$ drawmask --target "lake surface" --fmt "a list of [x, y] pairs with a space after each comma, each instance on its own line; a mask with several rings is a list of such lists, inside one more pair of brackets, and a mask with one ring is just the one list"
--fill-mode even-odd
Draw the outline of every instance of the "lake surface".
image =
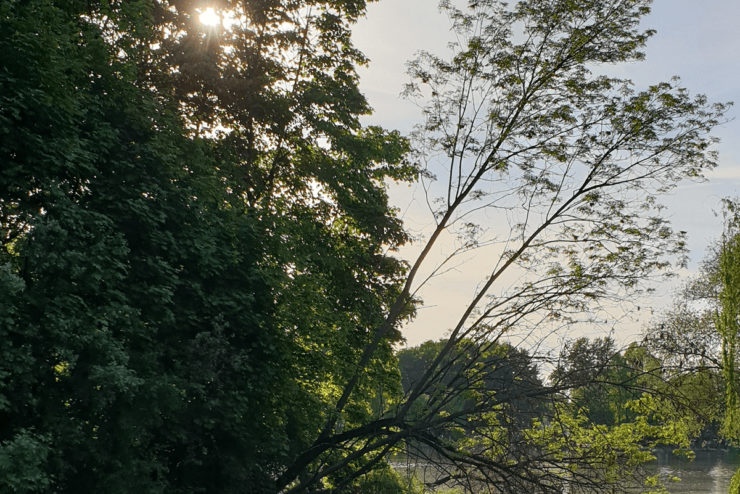
[[[696, 451], [696, 458], [692, 461], [688, 461], [667, 453], [658, 451], [654, 455], [658, 458], [646, 466], [651, 472], [660, 473], [670, 494], [727, 494], [732, 477], [740, 466], [740, 451], [717, 450], [709, 451]], [[439, 474], [434, 466], [424, 463], [406, 463], [398, 457], [390, 462], [398, 470], [404, 472], [413, 471], [418, 478], [428, 481], [435, 481]], [[667, 477], [677, 477], [682, 480], [678, 482], [665, 482]]]
[[680, 482], [666, 484], [667, 489], [673, 494], [727, 494], [731, 478], [740, 466], [740, 457], [737, 451], [729, 451], [717, 450], [715, 451], [696, 451], [696, 458], [692, 461], [681, 460], [670, 454], [660, 452], [656, 454], [657, 459], [650, 464], [649, 468], [657, 473], [668, 476], [674, 476], [680, 478]]

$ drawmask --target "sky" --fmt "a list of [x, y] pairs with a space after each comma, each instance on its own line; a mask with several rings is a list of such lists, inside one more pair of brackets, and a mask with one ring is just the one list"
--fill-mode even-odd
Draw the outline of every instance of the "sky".
[[[658, 30], [648, 44], [646, 61], [614, 67], [609, 73], [631, 79], [638, 90], [678, 75], [691, 94], [706, 94], [710, 102], [740, 101], [740, 2], [736, 0], [655, 0], [651, 14], [645, 17], [641, 27]], [[415, 106], [399, 97], [404, 83], [408, 82], [404, 65], [421, 49], [441, 56], [448, 52], [446, 46], [450, 38], [450, 21], [437, 10], [437, 0], [382, 0], [369, 5], [367, 15], [354, 28], [355, 45], [371, 59], [369, 67], [360, 69], [361, 86], [375, 112], [363, 122], [408, 133], [420, 119], [420, 112]], [[707, 181], [703, 183], [684, 182], [663, 200], [674, 229], [688, 231], [691, 256], [690, 268], [681, 273], [684, 277], [695, 272], [710, 242], [718, 237], [722, 228], [721, 219], [715, 215], [720, 198], [740, 194], [740, 123], [737, 118], [740, 107], [736, 106], [727, 115], [733, 120], [714, 131], [722, 141], [717, 148], [720, 154], [720, 168], [707, 174]], [[481, 273], [481, 259], [469, 259], [466, 265], [437, 279], [422, 292], [425, 304], [415, 321], [403, 330], [409, 346], [443, 337], [473, 294]], [[420, 194], [416, 187], [391, 187], [392, 203], [402, 211], [408, 211]], [[617, 339], [624, 342], [635, 337], [647, 320], [649, 311], [643, 311], [641, 316], [617, 329]], [[658, 310], [669, 302], [674, 283], [660, 286], [656, 297], [642, 302], [643, 307], [653, 307]], [[410, 213], [405, 219], [412, 230], [421, 231], [426, 223]], [[411, 258], [418, 248], [418, 243], [401, 251], [401, 257]]]

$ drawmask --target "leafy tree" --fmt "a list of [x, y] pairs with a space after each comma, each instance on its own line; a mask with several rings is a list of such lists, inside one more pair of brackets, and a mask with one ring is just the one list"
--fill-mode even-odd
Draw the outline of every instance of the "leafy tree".
[[[96, 23], [88, 18], [87, 2], [6, 2], [2, 4], [2, 158], [3, 279], [4, 283], [2, 441], [9, 463], [19, 463], [18, 451], [35, 452], [28, 483], [15, 485], [17, 491], [191, 492], [200, 488], [233, 491], [239, 482], [260, 480], [249, 455], [265, 455], [274, 462], [276, 451], [246, 446], [269, 444], [270, 420], [244, 422], [252, 402], [268, 406], [281, 379], [275, 366], [285, 339], [269, 329], [273, 310], [266, 277], [270, 272], [259, 269], [253, 221], [223, 206], [224, 195], [208, 143], [187, 138], [173, 113], [134, 85], [136, 71], [110, 48]], [[110, 21], [128, 25], [128, 32], [143, 27], [136, 4]], [[18, 472], [8, 471], [9, 478], [23, 478]]]
[[[626, 300], [645, 288], [643, 282], [671, 267], [665, 255], [682, 255], [685, 244], [658, 213], [657, 195], [715, 165], [710, 133], [726, 107], [709, 105], [673, 83], [635, 92], [627, 81], [592, 75], [593, 65], [640, 60], [649, 33], [636, 30], [648, 0], [532, 0], [508, 9], [494, 0], [470, 2], [468, 11], [443, 3], [460, 41], [449, 61], [424, 53], [410, 67], [409, 97], [426, 97], [425, 119], [410, 144], [396, 133], [360, 126], [359, 117], [370, 109], [358, 88], [355, 66], [366, 61], [351, 44], [350, 26], [365, 10], [364, 0], [210, 2], [225, 23], [208, 28], [197, 21], [203, 5], [190, 0], [114, 2], [34, 0], [0, 2], [0, 239], [0, 340], [0, 472], [3, 489], [19, 492], [315, 492], [405, 488], [386, 466], [387, 453], [409, 441], [420, 443], [447, 475], [440, 482], [472, 491], [486, 483], [504, 491], [615, 488], [667, 433], [644, 420], [611, 428], [591, 423], [568, 404], [567, 388], [531, 386], [511, 394], [490, 383], [517, 375], [501, 371], [502, 335], [571, 325], [605, 301]], [[404, 395], [392, 346], [400, 339], [399, 326], [414, 313], [419, 270], [445, 231], [458, 233], [465, 251], [486, 243], [474, 215], [507, 210], [515, 220], [489, 273], [447, 340]], [[436, 226], [417, 261], [409, 266], [387, 254], [408, 239], [389, 204], [383, 181], [412, 179], [422, 164]], [[531, 427], [510, 415], [516, 404], [547, 397], [552, 404]], [[513, 26], [524, 28], [523, 42], [514, 40]], [[512, 270], [519, 282], [501, 284]]]
[[[709, 248], [698, 276], [691, 279], [678, 291], [672, 306], [647, 329], [645, 342], [662, 361], [667, 386], [663, 386], [664, 399], [653, 405], [666, 420], [686, 421], [687, 417], [692, 421], [705, 426], [700, 435], [693, 431], [699, 446], [711, 441], [736, 443], [738, 439], [738, 381], [735, 374], [738, 365], [737, 344], [738, 265], [737, 252], [737, 199], [724, 199], [722, 206], [726, 228], [720, 239]], [[730, 486], [730, 493], [737, 489], [737, 473]]]
[[690, 281], [678, 292], [672, 306], [658, 317], [645, 329], [644, 346], [656, 360], [655, 376], [649, 386], [663, 397], [660, 406], [664, 408], [662, 414], [666, 420], [690, 420], [700, 428], [692, 433], [695, 447], [700, 447], [704, 444], [722, 442], [726, 440], [719, 432], [725, 413], [724, 393], [725, 383], [722, 375], [721, 342], [714, 323], [714, 301], [707, 298], [703, 289], [708, 287], [707, 279], [698, 278]]
[[[225, 23], [209, 28], [192, 20], [200, 2], [178, 1], [155, 3], [153, 37], [160, 48], [139, 65], [148, 86], [176, 102], [187, 125], [200, 136], [228, 128], [215, 139], [218, 154], [227, 160], [218, 172], [231, 194], [258, 222], [266, 262], [287, 275], [275, 293], [280, 326], [288, 330], [296, 346], [291, 352], [297, 379], [309, 401], [324, 396], [312, 405], [312, 424], [301, 424], [304, 432], [320, 430], [329, 415], [324, 406], [350, 377], [360, 350], [366, 345], [372, 329], [382, 322], [383, 309], [396, 297], [404, 265], [385, 253], [407, 240], [400, 223], [389, 207], [383, 180], [411, 180], [417, 169], [403, 160], [409, 144], [396, 133], [360, 126], [359, 117], [371, 110], [359, 88], [354, 66], [368, 62], [352, 45], [349, 26], [365, 11], [365, 1], [280, 2], [271, 0], [257, 3], [225, 1], [212, 5]], [[401, 337], [394, 328], [382, 342], [377, 358], [370, 362], [370, 380], [381, 379], [389, 391], [396, 385], [397, 371], [387, 374], [387, 362], [393, 359], [390, 344]], [[351, 404], [353, 417], [359, 422], [366, 419], [367, 403], [376, 393], [378, 383], [363, 382]], [[238, 20], [226, 27], [227, 19]]]
[[[632, 367], [627, 359], [627, 354], [623, 355], [617, 348], [614, 340], [610, 337], [592, 339], [580, 338], [571, 343], [565, 343], [558, 365], [549, 378], [558, 384], [570, 388], [569, 396], [578, 406], [583, 408], [583, 412], [593, 423], [603, 425], [616, 425], [633, 421], [636, 417], [627, 406], [630, 401], [640, 397], [645, 390], [641, 385], [638, 378], [643, 369]], [[637, 349], [630, 349], [633, 357]]]
[[[590, 69], [601, 64], [642, 60], [642, 48], [652, 33], [637, 30], [639, 19], [649, 11], [648, 0], [585, 1], [522, 1], [509, 9], [494, 0], [470, 2], [466, 10], [444, 1], [441, 8], [450, 16], [457, 41], [448, 60], [424, 52], [408, 65], [413, 81], [405, 93], [422, 106], [424, 118], [412, 138], [435, 226], [407, 274], [403, 290], [389, 309], [347, 382], [321, 435], [277, 480], [278, 488], [294, 494], [322, 485], [328, 492], [340, 491], [374, 467], [398, 444], [411, 440], [425, 442], [451, 480], [470, 490], [485, 483], [505, 491], [576, 489], [575, 485], [600, 489], [618, 489], [618, 473], [627, 475], [651, 455], [643, 447], [652, 435], [667, 441], [667, 430], [652, 427], [646, 419], [608, 431], [567, 409], [565, 389], [548, 389], [554, 414], [534, 428], [527, 441], [511, 441], [509, 416], [502, 411], [510, 397], [500, 397], [482, 385], [448, 386], [452, 360], [464, 342], [475, 341], [483, 347], [496, 344], [503, 335], [530, 335], [539, 329], [553, 331], [582, 322], [598, 323], [600, 306], [629, 300], [650, 288], [646, 281], [670, 270], [669, 255], [683, 256], [686, 247], [681, 233], [674, 233], [660, 213], [657, 197], [684, 178], [694, 178], [716, 165], [710, 132], [727, 107], [707, 104], [706, 97], [691, 98], [678, 82], [662, 83], [637, 93], [628, 81], [593, 74]], [[460, 253], [487, 245], [500, 245], [470, 304], [463, 309], [446, 342], [401, 402], [389, 402], [382, 417], [356, 428], [337, 427], [380, 343], [417, 301], [413, 297], [423, 282], [416, 277], [441, 238], [448, 233], [459, 236]], [[476, 441], [447, 444], [443, 432], [463, 422], [476, 427]], [[489, 238], [475, 219], [488, 215], [508, 218], [510, 227]], [[475, 406], [449, 415], [443, 404], [469, 396]], [[473, 352], [462, 367], [472, 373], [481, 368], [482, 353]], [[564, 429], [584, 437], [583, 448], [556, 434]], [[351, 445], [356, 451], [342, 460], [331, 456]], [[513, 37], [514, 28], [523, 30], [523, 37]]]
[[[740, 381], [736, 375], [739, 360], [738, 349], [740, 342], [738, 338], [740, 307], [740, 257], [738, 253], [740, 239], [737, 201], [725, 200], [725, 205], [727, 224], [727, 229], [722, 239], [721, 249], [718, 260], [717, 272], [720, 288], [718, 300], [719, 309], [716, 313], [715, 324], [722, 341], [722, 369], [725, 382], [725, 401], [726, 409], [721, 431], [723, 435], [735, 441], [740, 441]], [[733, 477], [729, 490], [731, 494], [740, 490], [740, 468]]]
[[729, 494], [737, 494], [740, 490], [740, 470], [733, 475], [730, 486], [729, 490]]
[[[736, 386], [737, 380], [734, 374], [738, 359], [736, 354], [737, 336], [734, 332], [736, 324], [734, 313], [737, 287], [736, 232], [736, 200], [726, 199], [723, 204], [726, 228], [721, 238], [710, 247], [701, 267], [699, 275], [687, 281], [677, 293], [671, 308], [659, 317], [647, 330], [645, 340], [647, 344], [663, 363], [665, 369], [678, 380], [695, 379], [702, 374], [710, 383], [704, 391], [704, 398], [709, 406], [700, 415], [704, 420], [720, 423], [719, 435], [726, 440], [734, 440], [738, 435], [733, 431], [737, 421]], [[706, 400], [707, 396], [720, 398], [715, 400]]]
[[[233, 73], [208, 55], [215, 30], [197, 27], [197, 4], [185, 2], [64, 2], [40, 1], [0, 3], [0, 162], [0, 295], [0, 349], [0, 485], [15, 492], [262, 492], [274, 489], [274, 475], [319, 432], [336, 389], [396, 287], [403, 265], [382, 252], [406, 238], [387, 203], [383, 179], [412, 177], [414, 168], [400, 162], [407, 143], [397, 135], [359, 127], [357, 116], [368, 110], [352, 70], [359, 56], [349, 45], [345, 23], [361, 13], [365, 3], [330, 3], [304, 32], [286, 30], [287, 14], [301, 11], [302, 5], [249, 5], [250, 27], [234, 31]], [[348, 412], [348, 424], [366, 420], [379, 382], [390, 392], [400, 388], [389, 341], [384, 343]], [[273, 52], [292, 40], [301, 48], [301, 89], [285, 90], [291, 65]], [[201, 76], [204, 69], [221, 70], [214, 81]], [[218, 135], [215, 122], [230, 127]], [[307, 43], [321, 36], [318, 49]]]
[[[534, 394], [542, 388], [537, 364], [526, 351], [507, 344], [482, 345], [471, 341], [464, 341], [459, 344], [457, 349], [441, 364], [445, 371], [441, 382], [447, 387], [459, 386], [462, 379], [479, 379], [487, 390], [500, 394], [524, 397], [530, 393]], [[443, 339], [437, 342], [428, 341], [416, 347], [405, 349], [398, 352], [398, 357], [404, 393], [409, 393], [417, 382], [422, 379], [425, 372], [448, 341]], [[512, 419], [529, 423], [542, 400], [511, 400], [507, 402], [507, 413]], [[471, 360], [480, 361], [480, 366], [476, 370], [476, 378], [470, 375], [466, 365]], [[459, 406], [466, 406], [463, 401]]]
[[[728, 224], [729, 230], [723, 236], [718, 260], [717, 273], [719, 281], [718, 308], [715, 318], [715, 326], [721, 338], [722, 371], [726, 386], [725, 394], [726, 402], [726, 411], [722, 432], [728, 437], [740, 441], [740, 404], [737, 399], [740, 392], [740, 381], [736, 376], [737, 361], [740, 357], [738, 353], [738, 331], [740, 312], [740, 259], [738, 243], [740, 236], [737, 232], [737, 225], [734, 221]], [[735, 213], [735, 204], [727, 200], [726, 205], [729, 213]]]
[[[717, 302], [714, 316], [715, 328], [721, 340], [721, 363], [722, 373], [725, 383], [725, 407], [720, 433], [734, 442], [740, 441], [740, 382], [736, 374], [740, 357], [738, 350], [740, 343], [738, 336], [740, 324], [738, 320], [740, 316], [740, 259], [738, 242], [740, 241], [737, 200], [726, 199], [723, 204], [726, 223], [726, 227], [718, 247], [714, 280], [717, 287]], [[729, 490], [730, 494], [738, 490], [739, 470], [733, 477]]]
[[[633, 343], [623, 351], [618, 350], [610, 336], [591, 341], [586, 338], [581, 338], [564, 346], [557, 366], [551, 375], [551, 380], [555, 383], [569, 388], [568, 395], [571, 402], [593, 423], [614, 426], [647, 420], [650, 425], [674, 428], [673, 445], [686, 445], [699, 446], [709, 438], [717, 412], [717, 403], [706, 395], [713, 396], [720, 391], [722, 383], [716, 370], [706, 367], [687, 367], [677, 366], [663, 357], [662, 351], [649, 340], [639, 344]], [[678, 449], [677, 453], [692, 455], [687, 451]]]

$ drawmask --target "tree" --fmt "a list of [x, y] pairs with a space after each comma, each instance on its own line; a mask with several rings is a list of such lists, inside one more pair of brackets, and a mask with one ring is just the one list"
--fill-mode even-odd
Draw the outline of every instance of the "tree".
[[733, 431], [737, 424], [736, 385], [737, 380], [734, 374], [738, 359], [736, 354], [737, 338], [735, 331], [736, 322], [737, 276], [736, 244], [737, 240], [737, 200], [725, 198], [722, 202], [722, 211], [725, 221], [725, 232], [709, 248], [698, 275], [686, 281], [676, 294], [671, 308], [657, 318], [646, 331], [645, 342], [662, 362], [664, 368], [677, 378], [686, 379], [685, 375], [711, 375], [712, 386], [709, 396], [716, 397], [701, 415], [706, 420], [720, 423], [719, 435], [730, 441], [737, 437], [737, 431]]
[[[543, 390], [537, 364], [526, 351], [507, 344], [488, 345], [482, 346], [472, 341], [462, 341], [441, 366], [449, 367], [441, 381], [446, 387], [462, 385], [454, 382], [466, 373], [465, 364], [472, 359], [479, 361], [481, 369], [478, 370], [481, 383], [487, 390], [501, 395], [508, 394], [513, 397], [506, 402], [506, 414], [513, 420], [518, 421], [526, 427], [536, 415], [536, 410], [542, 404], [541, 400], [527, 399], [528, 394], [535, 396]], [[410, 393], [417, 382], [421, 379], [431, 363], [448, 342], [444, 339], [437, 342], [428, 341], [417, 347], [400, 350], [398, 356], [402, 385], [404, 393]], [[457, 407], [474, 406], [474, 402], [469, 403], [463, 399], [454, 404]], [[447, 408], [446, 412], [451, 413], [451, 409]]]
[[[226, 207], [211, 147], [201, 139], [189, 139], [169, 108], [135, 86], [135, 70], [108, 45], [85, 2], [3, 2], [2, 7], [2, 144], [1, 195], [3, 288], [1, 428], [3, 486], [15, 492], [144, 491], [190, 492], [196, 486], [229, 491], [236, 480], [256, 475], [249, 461], [237, 466], [229, 460], [238, 449], [264, 455], [274, 462], [275, 450], [249, 451], [245, 444], [267, 444], [265, 423], [243, 423], [244, 401], [260, 403], [275, 398], [270, 388], [282, 382], [273, 365], [285, 340], [269, 328], [273, 310], [265, 270], [259, 269], [254, 222]], [[130, 32], [146, 29], [137, 4], [107, 19]]]
[[[685, 254], [684, 234], [673, 232], [660, 213], [657, 197], [685, 178], [697, 178], [717, 164], [710, 133], [727, 107], [708, 104], [703, 95], [692, 99], [676, 80], [636, 92], [628, 81], [592, 74], [597, 65], [642, 60], [642, 48], [652, 32], [637, 31], [638, 22], [649, 10], [648, 0], [585, 1], [524, 1], [509, 9], [496, 1], [471, 1], [467, 10], [444, 1], [441, 8], [450, 16], [457, 41], [449, 61], [424, 52], [408, 66], [413, 80], [405, 95], [420, 102], [425, 119], [412, 137], [436, 225], [407, 274], [402, 291], [376, 329], [321, 434], [278, 479], [277, 488], [295, 494], [323, 484], [325, 493], [339, 491], [367, 472], [401, 441], [424, 441], [461, 485], [492, 484], [503, 490], [557, 490], [565, 483], [600, 488], [616, 487], [615, 464], [623, 475], [650, 455], [636, 445], [650, 433], [645, 423], [615, 430], [614, 445], [603, 444], [604, 431], [563, 410], [562, 396], [549, 425], [542, 422], [528, 440], [518, 445], [497, 440], [508, 417], [497, 410], [506, 402], [478, 387], [447, 385], [450, 358], [466, 340], [486, 348], [519, 329], [526, 335], [538, 328], [560, 329], [583, 321], [598, 324], [600, 306], [627, 300], [650, 289], [647, 281], [671, 268], [667, 256]], [[402, 400], [388, 403], [383, 417], [353, 429], [336, 428], [380, 342], [415, 302], [419, 271], [443, 234], [449, 230], [459, 235], [462, 251], [495, 242], [501, 247], [476, 294], [450, 332], [448, 341]], [[467, 420], [479, 422], [475, 444], [446, 444], [438, 431]], [[489, 239], [475, 218], [497, 213], [510, 219], [510, 228]], [[446, 416], [443, 403], [472, 392], [477, 406]], [[557, 439], [558, 427], [581, 435], [590, 448], [573, 447], [564, 435]], [[480, 377], [480, 353], [474, 353], [461, 367]], [[331, 455], [352, 445], [352, 453], [339, 460]], [[506, 280], [505, 274], [514, 272], [515, 283]], [[435, 397], [431, 404], [421, 404], [430, 395]], [[477, 382], [466, 373], [463, 382]], [[562, 390], [549, 389], [555, 399]], [[547, 466], [560, 465], [557, 473]]]
[[627, 408], [628, 402], [639, 398], [645, 390], [638, 381], [639, 374], [643, 369], [634, 369], [617, 348], [614, 340], [609, 336], [591, 341], [587, 338], [580, 338], [563, 346], [558, 365], [549, 378], [555, 382], [570, 388], [570, 398], [580, 407], [593, 423], [603, 425], [616, 425], [633, 421], [636, 415]]
[[[223, 45], [209, 43], [219, 30], [197, 26], [198, 5], [187, 2], [75, 2], [40, 1], [0, 3], [0, 163], [0, 292], [3, 297], [0, 327], [0, 490], [16, 492], [262, 492], [274, 488], [274, 475], [318, 433], [326, 406], [388, 299], [395, 296], [403, 265], [383, 252], [406, 238], [388, 205], [383, 179], [411, 177], [414, 169], [400, 160], [408, 145], [399, 135], [359, 127], [358, 115], [369, 110], [352, 71], [359, 54], [350, 47], [345, 24], [363, 10], [364, 2], [325, 2], [320, 15], [301, 18], [307, 4], [232, 4], [231, 9], [252, 8], [249, 26], [234, 31], [232, 66], [207, 50], [228, 52]], [[364, 421], [378, 382], [400, 388], [391, 350], [394, 335], [384, 342], [347, 412]], [[299, 46], [295, 66], [273, 50]], [[306, 23], [292, 31], [286, 28], [289, 14]], [[230, 127], [217, 136], [216, 122]]]
[[740, 259], [738, 243], [740, 236], [737, 231], [738, 225], [736, 218], [736, 203], [726, 200], [725, 207], [729, 215], [733, 215], [727, 223], [727, 231], [723, 234], [717, 266], [717, 277], [719, 282], [718, 307], [715, 316], [715, 327], [721, 339], [722, 370], [726, 387], [725, 391], [726, 407], [722, 433], [733, 440], [740, 440], [740, 404], [737, 399], [740, 394], [740, 381], [736, 376], [737, 361], [740, 357], [738, 353], [738, 332], [740, 312]]
[[[473, 490], [487, 484], [506, 491], [613, 488], [643, 460], [663, 432], [644, 421], [608, 429], [592, 424], [568, 403], [567, 387], [519, 386], [516, 394], [488, 385], [501, 377], [496, 353], [516, 330], [557, 329], [597, 315], [598, 305], [650, 289], [644, 282], [671, 267], [666, 256], [683, 254], [684, 244], [661, 217], [655, 198], [685, 177], [694, 178], [715, 165], [709, 133], [726, 108], [692, 98], [674, 82], [635, 92], [626, 81], [591, 74], [594, 65], [638, 60], [649, 34], [636, 31], [648, 0], [531, 0], [508, 9], [492, 0], [471, 2], [468, 11], [443, 3], [460, 40], [450, 62], [424, 53], [410, 67], [409, 98], [427, 94], [425, 118], [410, 144], [398, 134], [359, 125], [369, 107], [358, 88], [355, 66], [366, 61], [351, 44], [350, 24], [365, 11], [364, 0], [210, 2], [225, 23], [209, 28], [197, 22], [203, 6], [190, 0], [103, 2], [35, 0], [0, 3], [0, 186], [1, 262], [0, 473], [7, 489], [20, 492], [312, 492], [403, 487], [386, 466], [387, 453], [411, 440], [444, 469], [445, 477], [433, 480]], [[474, 216], [484, 211], [509, 213], [514, 221], [486, 279], [443, 345], [404, 395], [393, 350], [401, 324], [415, 313], [421, 268], [444, 232], [457, 231], [466, 250], [487, 244]], [[389, 203], [383, 180], [411, 180], [418, 173], [419, 162], [434, 205], [435, 227], [416, 262], [408, 266], [389, 254], [408, 238]], [[541, 398], [550, 401], [530, 426], [509, 414], [518, 404]], [[522, 43], [511, 32], [519, 25], [525, 30]], [[512, 270], [519, 281], [500, 285]], [[529, 353], [535, 366], [543, 357]]]
[[[658, 318], [646, 331], [645, 342], [662, 361], [667, 383], [672, 386], [663, 389], [664, 399], [656, 407], [666, 419], [680, 421], [689, 415], [691, 420], [708, 425], [709, 437], [703, 432], [700, 439], [736, 443], [740, 434], [738, 430], [738, 381], [735, 374], [738, 364], [737, 348], [738, 344], [738, 261], [737, 252], [738, 232], [737, 199], [727, 198], [721, 201], [725, 227], [720, 239], [710, 246], [697, 276], [687, 281], [674, 298], [673, 306]], [[740, 473], [735, 473], [728, 492], [737, 492]], [[676, 402], [684, 404], [676, 407]]]
[[[359, 117], [371, 110], [359, 88], [354, 65], [367, 63], [363, 55], [352, 46], [349, 27], [365, 10], [365, 0], [292, 2], [269, 0], [262, 2], [225, 1], [211, 4], [224, 20], [233, 19], [238, 22], [209, 28], [193, 22], [200, 3], [183, 0], [157, 3], [153, 13], [153, 39], [162, 49], [137, 64], [147, 87], [154, 87], [163, 98], [173, 98], [192, 133], [204, 136], [228, 128], [216, 138], [216, 151], [227, 163], [218, 171], [235, 202], [256, 220], [264, 250], [262, 261], [285, 275], [274, 291], [277, 323], [295, 344], [285, 354], [291, 361], [290, 380], [297, 389], [297, 396], [285, 396], [280, 406], [287, 406], [296, 437], [286, 455], [285, 462], [305, 451], [334, 415], [331, 404], [344, 399], [342, 427], [359, 426], [373, 419], [371, 403], [380, 387], [392, 395], [398, 388], [398, 373], [391, 346], [401, 338], [397, 328], [413, 308], [406, 308], [374, 345], [377, 351], [366, 363], [366, 373], [355, 381], [357, 391], [350, 399], [339, 396], [344, 383], [351, 379], [361, 352], [399, 291], [406, 265], [388, 254], [408, 238], [389, 204], [383, 180], [410, 180], [418, 170], [405, 160], [409, 143], [397, 133], [360, 126]], [[270, 475], [279, 477], [285, 464], [270, 468]]]
[[678, 290], [670, 307], [655, 318], [644, 330], [643, 346], [656, 361], [653, 381], [650, 386], [656, 396], [661, 396], [654, 405], [656, 410], [661, 409], [662, 420], [689, 421], [697, 426], [692, 433], [694, 446], [700, 447], [706, 443], [717, 443], [725, 440], [719, 432], [724, 408], [723, 398], [725, 385], [722, 375], [721, 342], [714, 324], [714, 297], [708, 297], [707, 288], [713, 290], [703, 274], [695, 279], [689, 280]]

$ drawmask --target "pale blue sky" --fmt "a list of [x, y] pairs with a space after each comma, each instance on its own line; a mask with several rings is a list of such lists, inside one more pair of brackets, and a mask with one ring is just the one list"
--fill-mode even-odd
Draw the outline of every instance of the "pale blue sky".
[[[643, 27], [655, 29], [657, 33], [648, 44], [646, 61], [617, 68], [618, 74], [633, 80], [637, 89], [662, 81], [667, 81], [674, 75], [680, 76], [684, 86], [694, 94], [706, 94], [711, 102], [736, 101], [740, 106], [740, 0], [655, 0], [650, 16], [644, 18]], [[363, 89], [375, 111], [365, 122], [408, 132], [418, 119], [418, 109], [397, 97], [407, 79], [404, 64], [420, 49], [443, 55], [449, 36], [449, 20], [438, 12], [436, 0], [383, 0], [369, 6], [368, 15], [355, 28], [355, 43], [371, 60], [370, 68], [360, 70]], [[721, 167], [708, 176], [709, 182], [701, 184], [684, 183], [664, 200], [675, 228], [689, 232], [689, 245], [692, 251], [692, 270], [703, 256], [705, 247], [721, 232], [721, 222], [712, 214], [720, 197], [740, 194], [740, 122], [734, 120], [715, 132], [723, 141], [718, 147], [721, 157]], [[447, 278], [423, 296], [435, 307], [420, 315], [419, 320], [405, 331], [410, 344], [441, 337], [455, 318], [454, 314], [472, 293], [476, 273]], [[393, 191], [393, 201], [404, 210], [411, 198], [411, 188]], [[736, 119], [740, 108], [736, 106], [730, 110], [729, 116]], [[652, 302], [658, 307], [668, 300], [665, 296]], [[634, 324], [628, 331], [636, 332]]]

